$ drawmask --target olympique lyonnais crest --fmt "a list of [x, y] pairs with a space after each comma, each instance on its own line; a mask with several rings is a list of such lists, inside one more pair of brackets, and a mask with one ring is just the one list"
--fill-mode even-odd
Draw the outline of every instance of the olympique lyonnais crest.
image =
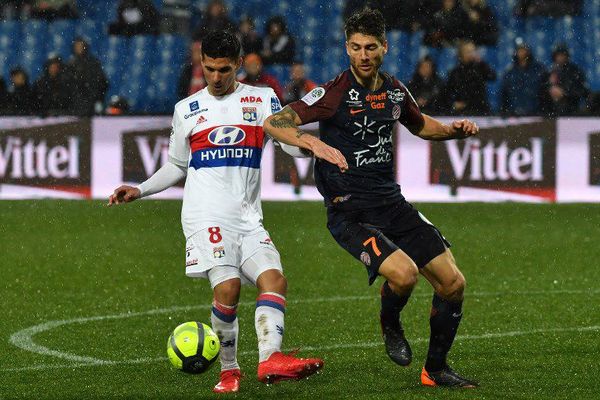
[[223, 246], [218, 246], [220, 247], [214, 247], [213, 250], [213, 254], [214, 258], [221, 258], [225, 257], [225, 250]]
[[242, 107], [243, 119], [248, 122], [253, 122], [257, 120], [257, 111], [256, 107]]

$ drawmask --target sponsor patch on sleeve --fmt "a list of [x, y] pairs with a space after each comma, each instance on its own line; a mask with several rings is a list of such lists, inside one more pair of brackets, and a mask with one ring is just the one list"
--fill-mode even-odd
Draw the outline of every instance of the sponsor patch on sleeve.
[[272, 98], [271, 96], [271, 110], [273, 114], [280, 111], [282, 108], [281, 104], [277, 96], [273, 96]]
[[304, 96], [301, 100], [303, 102], [309, 106], [313, 105], [314, 104], [323, 97], [325, 93], [325, 89], [321, 87], [316, 87]]

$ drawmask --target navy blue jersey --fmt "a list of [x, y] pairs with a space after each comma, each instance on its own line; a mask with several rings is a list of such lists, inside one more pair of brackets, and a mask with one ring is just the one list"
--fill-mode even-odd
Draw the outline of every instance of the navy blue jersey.
[[318, 190], [323, 195], [326, 205], [342, 210], [376, 207], [393, 203], [404, 198], [395, 178], [393, 154], [393, 135], [394, 125], [398, 122], [404, 125], [412, 132], [418, 132], [424, 124], [424, 120], [417, 104], [404, 85], [388, 74], [379, 74], [385, 80], [378, 90], [372, 91], [360, 85], [350, 70], [346, 70], [324, 86], [315, 88], [302, 99], [288, 105], [298, 114], [303, 123], [319, 121], [319, 130], [321, 140], [342, 152], [349, 164], [349, 170], [344, 173], [340, 172], [337, 166], [322, 160], [317, 160], [315, 166], [315, 178]]

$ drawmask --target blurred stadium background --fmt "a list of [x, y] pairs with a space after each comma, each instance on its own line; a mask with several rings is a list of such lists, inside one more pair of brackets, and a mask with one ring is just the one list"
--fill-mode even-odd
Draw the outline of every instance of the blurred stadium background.
[[[117, 19], [118, 0], [99, 2], [88, 0], [78, 0], [76, 4], [80, 15], [79, 19], [47, 21], [35, 19], [23, 21], [8, 20], [0, 21], [0, 73], [8, 82], [10, 69], [20, 64], [34, 81], [38, 77], [48, 56], [58, 54], [66, 61], [70, 56], [72, 40], [77, 36], [85, 37], [91, 45], [92, 52], [100, 59], [110, 84], [107, 96], [120, 95], [127, 98], [134, 112], [169, 114], [177, 98], [177, 80], [188, 55], [190, 36], [173, 34], [140, 35], [130, 38], [108, 35], [109, 24]], [[498, 46], [481, 46], [480, 51], [482, 56], [498, 74], [499, 78], [512, 62], [516, 38], [521, 37], [530, 45], [535, 56], [542, 63], [550, 66], [552, 49], [558, 43], [566, 43], [571, 52], [573, 61], [583, 69], [592, 90], [600, 91], [600, 0], [584, 0], [581, 15], [556, 17], [533, 16], [525, 18], [513, 16], [518, 0], [490, 0], [486, 2], [495, 14], [499, 29]], [[290, 32], [296, 39], [296, 58], [306, 63], [308, 77], [318, 83], [323, 83], [333, 78], [335, 73], [347, 65], [343, 43], [343, 20], [344, 0], [305, 0], [301, 4], [295, 1], [231, 0], [226, 2], [232, 22], [237, 23], [243, 16], [252, 16], [258, 31], [263, 34], [265, 23], [273, 15], [284, 16]], [[412, 33], [396, 30], [388, 32], [390, 49], [383, 68], [407, 83], [412, 75], [418, 60], [428, 53], [437, 64], [440, 75], [444, 78], [456, 63], [456, 49], [452, 47], [433, 48], [423, 45], [423, 30]], [[499, 112], [498, 96], [500, 78], [487, 86], [493, 112]], [[267, 68], [282, 83], [289, 82], [289, 66], [275, 65]], [[208, 0], [192, 2], [195, 10], [205, 10]], [[163, 5], [163, 0], [152, 0], [159, 13]]]

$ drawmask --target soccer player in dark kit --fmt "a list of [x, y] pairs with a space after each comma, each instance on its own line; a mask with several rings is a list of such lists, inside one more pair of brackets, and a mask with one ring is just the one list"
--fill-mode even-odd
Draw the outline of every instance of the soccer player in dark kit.
[[412, 360], [412, 352], [401, 325], [400, 314], [416, 284], [419, 272], [430, 282], [434, 290], [430, 320], [431, 333], [428, 354], [421, 376], [422, 385], [471, 388], [478, 387], [476, 383], [459, 375], [450, 368], [446, 359], [461, 320], [465, 279], [457, 267], [448, 242], [436, 228], [404, 198], [395, 180], [393, 167], [392, 138], [394, 124], [399, 121], [413, 134], [427, 140], [463, 139], [479, 132], [475, 123], [465, 119], [446, 125], [420, 112], [419, 107], [404, 85], [393, 77], [379, 70], [388, 47], [383, 17], [380, 12], [367, 8], [352, 15], [345, 23], [346, 48], [351, 67], [323, 86], [315, 88], [300, 100], [292, 103], [266, 120], [264, 129], [273, 136], [296, 137], [295, 145], [310, 150], [317, 138], [300, 131], [297, 126], [320, 120], [320, 137], [323, 142], [341, 151], [348, 164], [348, 170], [318, 158], [315, 165], [315, 180], [327, 206], [328, 228], [337, 242], [366, 266], [371, 285], [379, 274], [386, 279], [381, 288], [381, 323], [386, 352], [395, 363], [406, 367]]

